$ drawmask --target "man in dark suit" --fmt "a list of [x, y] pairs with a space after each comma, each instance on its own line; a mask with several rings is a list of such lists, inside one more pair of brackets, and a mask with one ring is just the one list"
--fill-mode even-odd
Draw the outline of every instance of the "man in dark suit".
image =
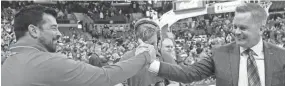
[[[55, 53], [57, 44], [57, 41], [61, 35], [58, 29], [58, 26], [56, 20], [56, 13], [53, 9], [38, 5], [33, 6], [28, 6], [23, 9], [17, 14], [15, 16], [14, 25], [17, 42], [9, 48], [13, 54], [7, 58], [2, 66], [1, 77], [2, 81], [1, 85], [6, 86], [113, 86], [129, 78], [134, 75], [143, 68], [151, 62], [152, 57], [155, 57], [155, 54], [151, 53], [155, 49], [150, 47], [150, 51], [144, 48], [137, 48], [136, 52], [137, 56], [133, 56], [129, 59], [112, 65], [100, 67], [93, 66], [84, 62], [76, 61], [68, 59], [66, 55]], [[148, 44], [142, 44], [144, 45], [153, 46]], [[143, 51], [148, 51], [148, 53]]]
[[216, 76], [216, 85], [219, 86], [285, 86], [285, 50], [269, 43], [262, 41], [261, 33], [260, 28], [266, 24], [267, 16], [268, 16], [265, 10], [258, 4], [247, 3], [237, 6], [235, 12], [235, 16], [233, 21], [234, 27], [235, 38], [236, 42], [228, 44], [212, 49], [213, 57], [205, 58], [200, 61], [193, 64], [189, 66], [180, 66], [163, 62], [154, 61], [150, 64], [149, 71], [155, 73], [159, 76], [175, 81], [187, 83], [204, 79], [205, 78], [214, 75]]

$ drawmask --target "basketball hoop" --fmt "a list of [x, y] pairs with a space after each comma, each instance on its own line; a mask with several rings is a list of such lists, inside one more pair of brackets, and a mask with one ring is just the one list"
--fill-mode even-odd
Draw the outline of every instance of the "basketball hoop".
[[268, 10], [272, 4], [272, 2], [261, 2], [259, 3], [261, 7], [262, 7], [266, 10]]
[[269, 14], [269, 9], [272, 4], [273, 3], [268, 1], [266, 2], [261, 2], [259, 3], [262, 8], [264, 8], [267, 13], [268, 16]]

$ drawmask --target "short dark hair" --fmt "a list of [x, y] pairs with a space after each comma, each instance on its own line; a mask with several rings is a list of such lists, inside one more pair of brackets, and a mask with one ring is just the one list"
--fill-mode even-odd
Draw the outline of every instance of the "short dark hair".
[[143, 42], [144, 40], [144, 42], [151, 38], [153, 35], [158, 33], [159, 29], [159, 27], [157, 23], [149, 19], [145, 18], [138, 20], [134, 26], [135, 31], [135, 35], [136, 39], [142, 39]]
[[30, 5], [28, 6], [27, 6], [22, 9], [15, 15], [14, 23], [13, 27], [14, 25], [14, 29], [15, 35], [17, 40], [25, 35], [25, 34], [28, 30], [28, 26], [31, 24], [33, 25], [40, 26], [44, 23], [43, 18], [44, 13], [49, 14], [55, 17], [56, 19], [57, 14], [55, 10], [51, 8], [39, 5]]

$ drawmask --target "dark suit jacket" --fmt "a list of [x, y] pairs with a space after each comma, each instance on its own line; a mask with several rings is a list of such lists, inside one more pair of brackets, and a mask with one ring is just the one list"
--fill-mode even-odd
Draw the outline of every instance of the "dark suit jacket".
[[[231, 43], [226, 45], [216, 48], [211, 52], [213, 52], [213, 56], [208, 58], [206, 58], [198, 62], [197, 62], [190, 66], [180, 66], [161, 62], [159, 71], [158, 76], [164, 77], [171, 80], [180, 82], [189, 83], [195, 81], [197, 81], [215, 74], [216, 78], [216, 85], [219, 86], [238, 86], [239, 68], [239, 64], [240, 58], [239, 47], [235, 44], [237, 43]], [[285, 49], [280, 48], [274, 45], [264, 42], [264, 50], [265, 72], [265, 82], [266, 86], [285, 86]]]
[[[138, 72], [138, 73], [127, 80], [128, 81], [128, 85], [131, 86], [148, 86], [152, 84], [154, 84], [160, 81], [162, 81], [165, 79], [158, 77], [157, 77], [151, 74], [146, 67], [142, 69]], [[162, 53], [162, 54], [157, 53], [158, 59], [161, 61], [173, 64], [175, 64], [175, 60], [171, 56], [166, 53]], [[135, 50], [131, 50], [133, 51], [126, 52], [122, 57], [120, 61], [123, 61], [129, 59], [131, 57], [135, 56]]]

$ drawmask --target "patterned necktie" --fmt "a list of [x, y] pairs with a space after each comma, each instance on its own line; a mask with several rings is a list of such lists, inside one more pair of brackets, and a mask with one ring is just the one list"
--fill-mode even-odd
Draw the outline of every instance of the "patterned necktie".
[[247, 68], [248, 82], [248, 86], [261, 86], [261, 84], [259, 75], [255, 59], [254, 59], [253, 55], [256, 55], [252, 49], [249, 49], [245, 50], [245, 52], [248, 56], [247, 61]]

